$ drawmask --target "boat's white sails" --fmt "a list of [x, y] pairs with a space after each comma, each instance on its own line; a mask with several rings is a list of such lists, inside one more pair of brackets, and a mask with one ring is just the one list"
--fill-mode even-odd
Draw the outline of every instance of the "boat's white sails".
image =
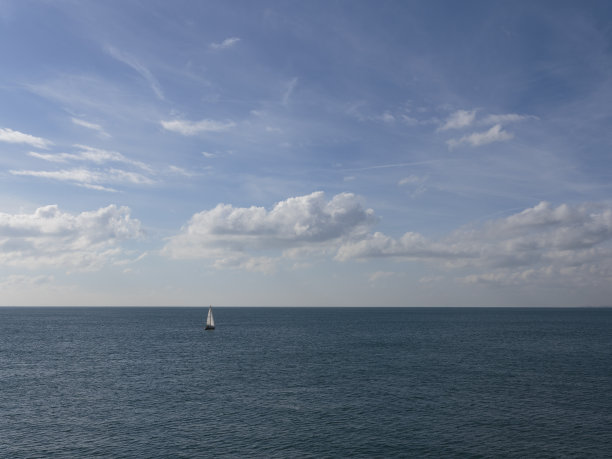
[[213, 328], [215, 327], [213, 314], [212, 312], [212, 308], [210, 305], [208, 312], [208, 314], [206, 324], [206, 328]]

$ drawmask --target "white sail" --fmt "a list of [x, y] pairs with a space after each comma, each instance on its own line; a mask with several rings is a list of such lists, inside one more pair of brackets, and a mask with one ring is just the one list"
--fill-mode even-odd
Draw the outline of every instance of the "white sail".
[[206, 328], [213, 328], [215, 327], [213, 314], [212, 311], [212, 306], [210, 306], [208, 312], [208, 314], [206, 324]]

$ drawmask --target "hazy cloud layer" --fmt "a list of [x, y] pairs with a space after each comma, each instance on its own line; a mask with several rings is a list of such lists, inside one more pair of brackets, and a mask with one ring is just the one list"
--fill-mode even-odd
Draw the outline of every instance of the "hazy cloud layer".
[[58, 267], [74, 270], [89, 270], [99, 268], [108, 262], [122, 256], [122, 249], [118, 246], [120, 241], [137, 238], [141, 235], [140, 222], [131, 218], [129, 208], [112, 205], [93, 211], [74, 214], [61, 211], [56, 204], [39, 208], [31, 214], [16, 214], [0, 213], [0, 263], [4, 265], [34, 269], [46, 267]]
[[612, 278], [612, 206], [599, 204], [563, 205], [554, 208], [550, 203], [542, 202], [536, 206], [502, 219], [491, 221], [479, 228], [458, 230], [443, 240], [434, 241], [416, 233], [406, 233], [399, 240], [377, 232], [363, 239], [346, 243], [339, 249], [336, 259], [341, 260], [388, 257], [403, 260], [423, 261], [436, 263], [445, 268], [454, 268], [473, 271], [462, 279], [467, 282], [506, 283], [519, 283], [533, 281], [563, 282], [586, 284]]

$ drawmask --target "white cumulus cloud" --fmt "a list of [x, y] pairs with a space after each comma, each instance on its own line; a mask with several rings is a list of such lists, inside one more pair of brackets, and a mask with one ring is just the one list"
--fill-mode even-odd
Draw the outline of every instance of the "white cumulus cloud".
[[37, 209], [31, 214], [16, 214], [0, 213], [0, 263], [3, 265], [33, 269], [48, 267], [58, 267], [73, 270], [88, 270], [97, 269], [109, 262], [122, 256], [123, 251], [119, 245], [121, 241], [137, 238], [141, 235], [140, 221], [131, 218], [129, 208], [112, 205], [96, 210], [74, 214], [61, 211], [57, 205], [48, 205]]
[[232, 264], [236, 265], [244, 262], [244, 257], [255, 259], [253, 253], [296, 249], [302, 247], [315, 247], [323, 250], [330, 245], [338, 245], [341, 241], [364, 234], [375, 219], [372, 209], [364, 209], [354, 194], [342, 193], [327, 201], [323, 192], [316, 192], [308, 195], [290, 198], [275, 205], [270, 210], [260, 207], [237, 208], [226, 204], [219, 204], [214, 209], [203, 211], [194, 215], [180, 233], [170, 239], [162, 252], [167, 256], [174, 258], [207, 258], [217, 260], [218, 265]]

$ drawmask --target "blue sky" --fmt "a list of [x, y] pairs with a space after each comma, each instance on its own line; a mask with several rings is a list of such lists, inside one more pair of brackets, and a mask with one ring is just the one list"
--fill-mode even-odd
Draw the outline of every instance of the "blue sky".
[[612, 291], [612, 108], [612, 7], [606, 2], [375, 2], [35, 1], [0, 1], [0, 287], [3, 305], [139, 305], [592, 306], [609, 304]]

